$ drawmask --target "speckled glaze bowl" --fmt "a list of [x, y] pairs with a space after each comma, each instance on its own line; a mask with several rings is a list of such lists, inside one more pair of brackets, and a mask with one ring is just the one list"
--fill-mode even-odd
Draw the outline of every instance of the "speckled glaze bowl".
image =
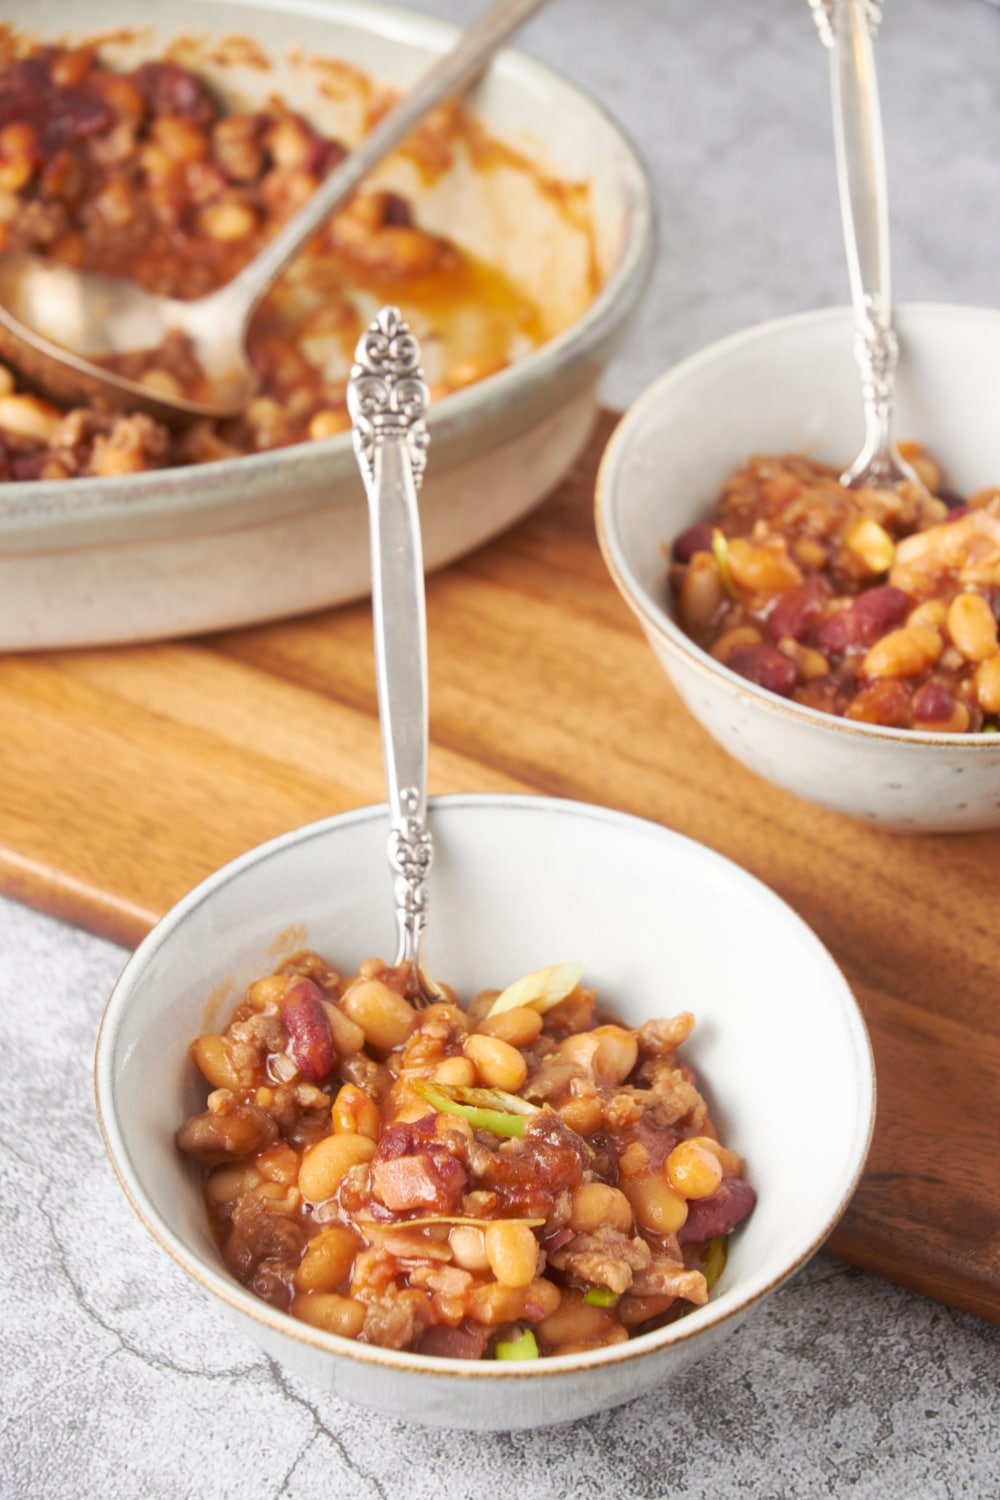
[[[726, 338], [676, 365], [637, 400], [611, 437], [597, 480], [596, 514], [601, 550], [615, 583], [637, 617], [664, 670], [693, 714], [730, 754], [757, 774], [807, 800], [897, 832], [955, 832], [1000, 827], [1000, 736], [925, 733], [878, 727], [817, 712], [756, 686], [712, 658], [683, 633], [671, 612], [663, 547], [691, 523], [708, 515], [724, 480], [753, 453], [799, 452], [841, 468], [858, 452], [863, 434], [859, 378], [853, 355], [853, 327], [849, 309], [829, 309], [770, 322]], [[895, 310], [899, 339], [897, 438], [920, 440], [941, 465], [951, 488], [964, 494], [1000, 480], [1000, 429], [995, 396], [1000, 387], [1000, 311], [958, 306], [905, 304]]]
[[[532, 59], [505, 49], [470, 96], [471, 109], [493, 137], [521, 153], [531, 170], [509, 166], [481, 182], [459, 163], [428, 189], [412, 164], [393, 156], [370, 180], [413, 196], [420, 222], [506, 272], [549, 316], [556, 331], [545, 343], [503, 370], [439, 400], [429, 417], [433, 456], [420, 497], [424, 554], [428, 572], [462, 555], [522, 517], [559, 482], [587, 441], [596, 412], [600, 374], [623, 337], [649, 271], [653, 241], [651, 195], [646, 173], [629, 141], [592, 99]], [[127, 476], [0, 484], [0, 650], [114, 643], [203, 632], [315, 610], [365, 596], [370, 588], [367, 512], [347, 432], [325, 440], [203, 465]], [[343, 59], [385, 84], [405, 88], [456, 38], [457, 27], [367, 0], [162, 0], [138, 7], [133, 0], [96, 0], [68, 15], [64, 0], [10, 0], [4, 23], [37, 38], [110, 36], [111, 57], [130, 67], [183, 35], [200, 69], [228, 96], [248, 105], [279, 91], [318, 125], [351, 142], [351, 119], [309, 68], [313, 58]], [[219, 37], [250, 38], [269, 57], [270, 69], [237, 66], [214, 55], [210, 42]], [[557, 213], [553, 182], [589, 184], [588, 223]], [[568, 311], [596, 264], [601, 288], [581, 311]]]
[[427, 967], [465, 997], [554, 961], [587, 959], [586, 982], [629, 1024], [690, 1008], [698, 1021], [685, 1051], [708, 1097], [722, 1136], [744, 1155], [759, 1202], [733, 1238], [727, 1267], [709, 1303], [668, 1327], [605, 1350], [524, 1363], [468, 1362], [389, 1351], [324, 1334], [260, 1301], [228, 1275], [211, 1236], [195, 1171], [173, 1145], [176, 1128], [205, 1098], [187, 1051], [197, 1033], [224, 1022], [249, 981], [307, 942], [343, 969], [394, 948], [385, 807], [369, 807], [309, 826], [250, 852], [193, 890], [151, 933], [127, 965], [107, 1006], [95, 1056], [97, 1104], [107, 1150], [128, 1199], [160, 1246], [271, 1355], [320, 1387], [389, 1415], [428, 1425], [475, 1430], [529, 1428], [579, 1418], [634, 1398], [712, 1350], [814, 1253], [837, 1221], [858, 1180], [867, 1152], [874, 1113], [874, 1073], [867, 1033], [847, 984], [823, 945], [789, 908], [758, 881], [713, 852], [651, 823], [591, 806], [542, 798], [480, 794], [432, 800], [428, 819], [437, 850], [431, 877]]

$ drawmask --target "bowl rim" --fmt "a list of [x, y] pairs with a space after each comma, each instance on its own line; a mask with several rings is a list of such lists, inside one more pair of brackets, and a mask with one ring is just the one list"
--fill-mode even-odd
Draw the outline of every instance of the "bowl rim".
[[[580, 318], [556, 336], [496, 373], [439, 399], [427, 417], [431, 434], [440, 445], [458, 439], [516, 400], [531, 409], [531, 393], [551, 386], [567, 368], [592, 353], [597, 357], [636, 304], [652, 272], [656, 224], [652, 181], [638, 146], [602, 101], [556, 68], [508, 45], [497, 52], [492, 65], [515, 84], [523, 82], [537, 92], [557, 92], [600, 124], [615, 152], [624, 205], [620, 258]], [[129, 535], [141, 535], [150, 519], [204, 512], [207, 503], [219, 514], [219, 531], [238, 523], [242, 500], [188, 493], [238, 480], [272, 497], [271, 514], [276, 517], [304, 508], [294, 490], [278, 482], [290, 461], [308, 471], [306, 477], [324, 484], [354, 472], [352, 436], [347, 430], [331, 437], [252, 454], [130, 475], [84, 477], [68, 481], [10, 481], [0, 486], [0, 543], [63, 523], [127, 526]], [[460, 25], [372, 0], [283, 0], [284, 9], [350, 28], [391, 34], [401, 43], [441, 52], [461, 33]], [[273, 13], [277, 0], [208, 0], [220, 10], [237, 5]], [[364, 506], [361, 490], [346, 503]]]
[[[669, 395], [671, 387], [704, 366], [723, 361], [734, 351], [797, 329], [852, 319], [851, 307], [837, 306], [804, 311], [761, 322], [733, 332], [685, 356], [654, 380], [631, 405], [612, 433], [602, 455], [595, 482], [594, 515], [599, 546], [609, 572], [619, 592], [648, 635], [708, 681], [719, 681], [747, 705], [756, 704], [792, 721], [844, 736], [899, 745], [957, 747], [984, 757], [995, 756], [1000, 748], [1000, 736], [904, 729], [851, 720], [795, 702], [751, 682], [714, 658], [685, 634], [664, 606], [657, 603], [634, 575], [620, 541], [618, 522], [622, 501], [618, 480], [628, 443], [637, 424]], [[894, 320], [901, 328], [914, 321], [994, 321], [1000, 330], [1000, 310], [963, 304], [905, 302], [894, 305]]]
[[742, 1317], [801, 1268], [820, 1247], [842, 1215], [859, 1182], [871, 1145], [876, 1109], [876, 1074], [870, 1038], [857, 1000], [837, 962], [806, 922], [764, 882], [707, 846], [653, 821], [601, 806], [547, 796], [499, 793], [457, 793], [429, 798], [429, 814], [473, 808], [599, 821], [685, 850], [743, 884], [781, 912], [782, 918], [813, 950], [818, 961], [827, 969], [856, 1061], [859, 1107], [832, 1204], [790, 1262], [754, 1275], [666, 1327], [608, 1348], [526, 1362], [472, 1361], [383, 1349], [316, 1329], [256, 1298], [221, 1267], [211, 1266], [184, 1243], [147, 1200], [114, 1107], [114, 1064], [120, 1027], [144, 968], [194, 910], [251, 866], [281, 856], [291, 848], [362, 822], [389, 821], [386, 804], [367, 805], [314, 822], [258, 845], [209, 875], [164, 915], [127, 961], [109, 996], [100, 1024], [94, 1055], [94, 1089], [97, 1118], [105, 1151], [127, 1200], [152, 1237], [202, 1289], [269, 1331], [327, 1354], [358, 1361], [372, 1368], [447, 1378], [552, 1380], [562, 1375], [647, 1358]]

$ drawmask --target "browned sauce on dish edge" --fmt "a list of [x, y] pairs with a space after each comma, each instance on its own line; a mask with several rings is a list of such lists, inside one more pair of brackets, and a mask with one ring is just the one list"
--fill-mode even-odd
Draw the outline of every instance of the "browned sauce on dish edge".
[[[206, 294], [231, 279], [342, 158], [347, 147], [319, 131], [275, 93], [262, 109], [228, 107], [191, 64], [198, 61], [262, 70], [270, 64], [257, 45], [245, 38], [177, 39], [161, 58], [119, 70], [103, 63], [102, 48], [127, 46], [138, 34], [119, 30], [74, 48], [34, 46], [7, 27], [0, 29], [0, 249], [27, 250], [66, 264], [132, 278], [154, 292], [188, 298]], [[237, 419], [199, 423], [175, 434], [143, 414], [114, 414], [96, 404], [67, 411], [23, 388], [14, 372], [0, 368], [0, 479], [53, 479], [116, 474], [231, 457], [332, 435], [347, 428], [345, 385], [354, 348], [376, 302], [400, 301], [420, 334], [435, 399], [494, 373], [551, 337], [551, 321], [537, 301], [501, 270], [419, 223], [419, 204], [399, 192], [367, 187], [354, 195], [275, 285], [253, 321], [249, 350], [262, 380], [258, 394]], [[530, 168], [524, 156], [492, 138], [459, 102], [435, 109], [401, 149], [427, 186], [445, 175], [463, 151], [480, 176]], [[180, 336], [155, 351], [113, 362], [118, 371], [163, 390], [200, 398], [202, 374]], [[535, 188], [589, 246], [584, 295], [591, 299], [600, 283], [586, 184], [563, 183], [530, 167]], [[313, 59], [325, 92], [355, 100], [364, 131], [397, 97], [348, 64]]]

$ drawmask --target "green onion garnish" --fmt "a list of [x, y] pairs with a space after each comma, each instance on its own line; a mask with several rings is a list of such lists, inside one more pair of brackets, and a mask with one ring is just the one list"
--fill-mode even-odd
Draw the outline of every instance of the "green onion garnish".
[[737, 599], [737, 593], [732, 579], [728, 557], [728, 544], [726, 536], [720, 528], [714, 527], [711, 534], [711, 549], [719, 570], [723, 587], [730, 598]]
[[719, 1279], [727, 1265], [728, 1243], [729, 1235], [720, 1235], [708, 1241], [704, 1262], [704, 1273], [707, 1287], [710, 1291]]
[[530, 1116], [540, 1112], [538, 1107], [502, 1090], [467, 1088], [430, 1082], [425, 1080], [412, 1080], [412, 1087], [435, 1111], [462, 1116], [474, 1128], [509, 1137], [520, 1137], [525, 1134]]
[[602, 1286], [593, 1286], [586, 1293], [583, 1300], [586, 1304], [602, 1308], [615, 1307], [620, 1300], [619, 1295], [609, 1288]]
[[539, 1349], [534, 1335], [530, 1328], [524, 1331], [518, 1339], [497, 1342], [494, 1348], [494, 1358], [498, 1360], [516, 1360], [535, 1359], [539, 1358]]

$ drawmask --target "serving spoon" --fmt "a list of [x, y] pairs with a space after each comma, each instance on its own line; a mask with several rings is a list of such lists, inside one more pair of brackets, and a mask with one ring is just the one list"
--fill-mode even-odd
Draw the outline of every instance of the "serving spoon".
[[[316, 190], [307, 202], [232, 280], [210, 295], [189, 301], [157, 296], [126, 280], [80, 270], [17, 253], [0, 256], [0, 354], [38, 388], [58, 400], [73, 403], [100, 398], [107, 404], [146, 412], [171, 425], [206, 417], [221, 418], [240, 412], [257, 387], [257, 376], [246, 350], [247, 329], [254, 311], [282, 270], [371, 169], [399, 144], [434, 106], [466, 90], [506, 38], [544, 4], [546, 0], [501, 0], [461, 35], [455, 47], [438, 60]], [[174, 330], [188, 337], [210, 388], [204, 400], [171, 395], [103, 367], [96, 360], [156, 350]]]
[[830, 76], [838, 189], [855, 323], [855, 356], [860, 369], [865, 431], [860, 453], [839, 478], [844, 487], [891, 487], [905, 480], [926, 496], [927, 490], [914, 468], [900, 455], [893, 440], [894, 372], [898, 357], [898, 342], [891, 319], [889, 228], [884, 145], [873, 44], [881, 20], [882, 0], [809, 0], [820, 36], [830, 51]]
[[377, 691], [390, 816], [388, 858], [395, 877], [393, 885], [398, 940], [395, 966], [405, 972], [405, 993], [418, 1007], [448, 997], [423, 966], [422, 947], [427, 917], [427, 881], [433, 858], [432, 838], [427, 826], [428, 688], [424, 578], [417, 494], [425, 467], [429, 438], [425, 418], [430, 398], [420, 362], [420, 346], [396, 307], [383, 307], [358, 343], [346, 392], [355, 453], [369, 503], [373, 610]]

